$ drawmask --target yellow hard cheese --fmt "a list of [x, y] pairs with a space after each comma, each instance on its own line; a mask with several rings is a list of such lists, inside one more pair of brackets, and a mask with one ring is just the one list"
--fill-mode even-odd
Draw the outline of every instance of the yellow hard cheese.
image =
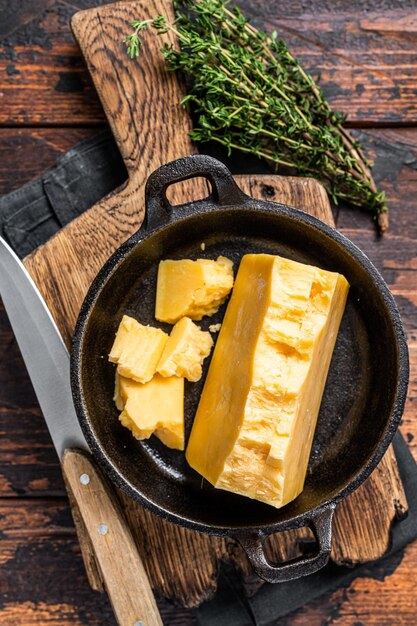
[[116, 372], [115, 394], [114, 398], [117, 408], [122, 411], [119, 417], [121, 424], [130, 429], [135, 437], [140, 440], [148, 439], [153, 433], [168, 447], [184, 451], [184, 378], [175, 377], [165, 378], [157, 374], [149, 382], [142, 384], [121, 376]]
[[117, 364], [117, 370], [120, 375], [134, 380], [141, 383], [145, 383], [151, 380], [156, 370], [156, 367], [161, 356], [168, 338], [168, 335], [159, 329], [148, 326], [144, 326], [131, 317], [124, 315], [118, 329], [109, 357], [109, 361]]
[[194, 320], [201, 320], [203, 316], [215, 313], [226, 298], [233, 286], [233, 262], [224, 257], [219, 257], [216, 261], [204, 259], [199, 259], [195, 261], [187, 259], [181, 260], [166, 260], [160, 262], [158, 270], [155, 315], [157, 320], [174, 324], [183, 317], [188, 317]]
[[213, 339], [209, 333], [201, 330], [191, 319], [184, 317], [174, 327], [166, 344], [160, 360], [157, 366], [157, 370], [163, 377], [176, 376], [185, 377], [188, 381], [195, 382], [201, 379], [202, 373], [202, 362], [210, 353], [213, 343]]
[[242, 259], [199, 404], [186, 454], [189, 464], [215, 486], [262, 501], [279, 508], [296, 498], [303, 488], [319, 408], [330, 362], [349, 287], [343, 276], [273, 255], [246, 255]]

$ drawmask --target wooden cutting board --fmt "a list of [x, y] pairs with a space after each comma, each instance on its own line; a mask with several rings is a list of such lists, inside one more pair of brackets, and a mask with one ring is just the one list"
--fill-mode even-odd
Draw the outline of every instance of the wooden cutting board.
[[[122, 2], [76, 13], [72, 22], [73, 32], [79, 43], [130, 176], [126, 184], [102, 200], [25, 259], [25, 265], [37, 283], [68, 345], [82, 300], [95, 274], [113, 251], [140, 226], [143, 219], [145, 182], [151, 171], [168, 161], [197, 151], [187, 135], [192, 125], [189, 115], [179, 104], [184, 92], [175, 75], [167, 73], [159, 51], [164, 42], [175, 44], [170, 35], [156, 37], [154, 33], [145, 33], [142, 53], [138, 62], [127, 58], [122, 40], [132, 19], [146, 19], [162, 13], [172, 17], [172, 6], [162, 0], [145, 0], [137, 2]], [[119, 493], [153, 587], [156, 591], [189, 607], [197, 606], [214, 593], [220, 559], [230, 559], [241, 568], [252, 591], [256, 586], [244, 553], [234, 542], [207, 536], [175, 526], [155, 516]], [[392, 446], [371, 476], [357, 491], [340, 503], [335, 513], [332, 558], [337, 564], [353, 564], [379, 558], [389, 547], [390, 528], [394, 518], [405, 514], [407, 505]], [[237, 181], [245, 192], [259, 198], [294, 205], [335, 226], [325, 189], [315, 180], [274, 176], [237, 176]], [[270, 558], [288, 558], [299, 554], [310, 531], [303, 529], [272, 536], [267, 542]], [[205, 195], [207, 185], [202, 181], [186, 182], [173, 188], [171, 203], [179, 203]], [[91, 547], [85, 537], [81, 542], [87, 572], [93, 588], [103, 589]], [[73, 508], [74, 518], [79, 525], [77, 511]]]

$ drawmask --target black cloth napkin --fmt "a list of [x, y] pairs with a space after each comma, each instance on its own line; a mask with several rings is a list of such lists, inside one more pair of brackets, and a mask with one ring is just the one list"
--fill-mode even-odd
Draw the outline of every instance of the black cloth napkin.
[[94, 138], [83, 141], [59, 158], [55, 167], [48, 172], [18, 189], [0, 198], [0, 233], [14, 249], [20, 257], [24, 257], [37, 247], [45, 242], [62, 227], [71, 221], [126, 180], [127, 174], [122, 158], [110, 131], [105, 129]]
[[[0, 233], [10, 244], [20, 257], [24, 257], [35, 248], [45, 242], [63, 226], [72, 220], [126, 180], [127, 174], [124, 164], [110, 131], [105, 129], [95, 137], [77, 145], [59, 159], [55, 167], [39, 178], [0, 198]], [[231, 565], [221, 565], [218, 592], [213, 600], [204, 604], [193, 612], [199, 626], [272, 626], [281, 617], [328, 591], [347, 584], [356, 577], [383, 574], [387, 557], [372, 565], [363, 565], [350, 569], [331, 564], [316, 574], [294, 581], [277, 585], [265, 584], [253, 597], [247, 598], [238, 574]], [[398, 432], [394, 441], [397, 458], [409, 505], [409, 517], [394, 525], [390, 553], [399, 552], [417, 536], [417, 466], [402, 436]], [[259, 160], [252, 170], [259, 172]]]

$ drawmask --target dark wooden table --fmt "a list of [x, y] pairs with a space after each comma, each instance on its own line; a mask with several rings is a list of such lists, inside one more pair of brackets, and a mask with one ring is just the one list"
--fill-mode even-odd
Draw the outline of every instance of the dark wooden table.
[[[365, 251], [381, 271], [394, 293], [405, 324], [411, 353], [411, 377], [409, 397], [401, 429], [417, 459], [413, 403], [417, 402], [417, 67], [417, 6], [415, 0], [350, 0], [239, 0], [239, 5], [252, 15], [256, 24], [279, 30], [306, 67], [316, 74], [321, 73], [322, 86], [332, 105], [347, 114], [348, 124], [362, 140], [375, 162], [375, 176], [390, 197], [391, 229], [382, 239], [377, 237], [367, 214], [342, 207], [337, 213], [337, 226]], [[0, 310], [0, 622], [1, 626], [115, 624], [107, 598], [89, 590], [56, 457], [4, 309]], [[105, 122], [101, 108], [68, 27], [72, 12], [98, 4], [97, 0], [0, 0], [0, 195], [16, 188], [53, 165], [58, 156], [82, 139], [94, 135]], [[348, 587], [329, 593], [278, 622], [282, 626], [320, 625], [359, 626], [417, 624], [417, 541], [403, 551], [369, 570], [369, 576], [358, 578]], [[194, 623], [190, 613], [162, 605], [165, 623], [185, 626]]]

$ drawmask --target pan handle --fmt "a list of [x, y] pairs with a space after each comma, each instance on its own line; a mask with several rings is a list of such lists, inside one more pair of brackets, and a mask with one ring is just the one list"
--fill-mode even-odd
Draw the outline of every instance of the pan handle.
[[301, 557], [285, 563], [273, 564], [266, 558], [263, 543], [266, 536], [261, 532], [249, 533], [235, 536], [244, 549], [255, 572], [258, 576], [270, 583], [282, 583], [314, 573], [326, 565], [330, 558], [332, 530], [332, 521], [335, 505], [332, 505], [311, 516], [307, 524], [313, 531], [318, 545], [318, 552], [311, 556]]
[[190, 203], [175, 206], [176, 213], [187, 212], [204, 206], [208, 209], [210, 204], [219, 206], [240, 205], [247, 203], [248, 197], [236, 184], [229, 170], [224, 164], [210, 156], [197, 154], [183, 157], [165, 164], [156, 170], [150, 175], [146, 184], [145, 193], [146, 216], [145, 220], [146, 228], [150, 229], [161, 225], [169, 221], [171, 210], [174, 208], [167, 199], [166, 192], [170, 185], [193, 178], [200, 177], [207, 179], [211, 185], [211, 193], [207, 198]]

